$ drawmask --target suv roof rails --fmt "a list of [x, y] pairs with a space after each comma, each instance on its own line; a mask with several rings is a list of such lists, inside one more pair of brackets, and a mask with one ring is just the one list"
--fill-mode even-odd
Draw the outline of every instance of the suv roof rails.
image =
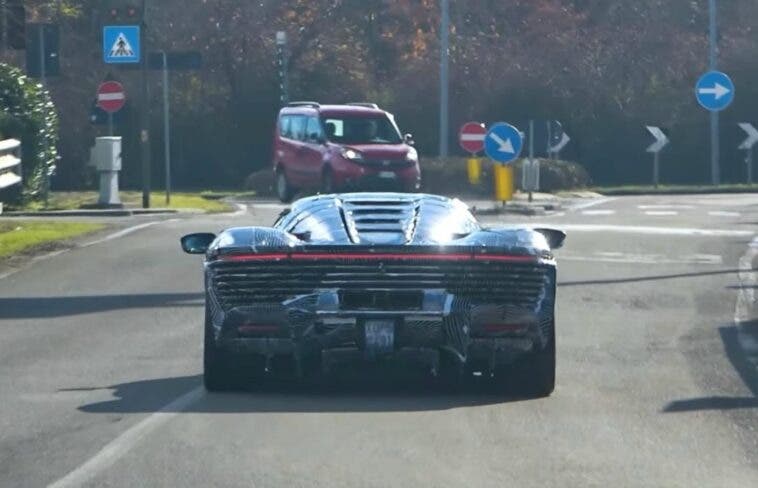
[[291, 107], [307, 107], [320, 108], [320, 104], [318, 102], [310, 101], [293, 101], [295, 102], [291, 102], [286, 106]]
[[355, 102], [351, 103], [346, 104], [352, 106], [356, 106], [369, 108], [374, 109], [379, 109], [378, 105], [375, 103]]

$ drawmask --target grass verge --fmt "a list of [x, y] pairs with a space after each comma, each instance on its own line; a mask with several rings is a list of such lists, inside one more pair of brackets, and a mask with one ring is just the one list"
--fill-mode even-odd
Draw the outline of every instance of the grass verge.
[[102, 224], [66, 222], [43, 222], [9, 221], [0, 223], [0, 259], [47, 244], [64, 240], [94, 232], [102, 229], [106, 226]]
[[[172, 193], [170, 205], [165, 203], [165, 193], [157, 192], [151, 192], [151, 207], [156, 208], [166, 208], [178, 210], [193, 209], [204, 211], [208, 213], [220, 213], [232, 211], [232, 207], [221, 200], [221, 198], [234, 195], [233, 193], [203, 192], [180, 192]], [[34, 201], [22, 206], [6, 205], [6, 211], [78, 210], [84, 208], [90, 208], [97, 203], [98, 196], [97, 192], [52, 192], [49, 198], [47, 208], [42, 201]], [[128, 208], [140, 208], [142, 203], [142, 193], [137, 191], [121, 191], [120, 197], [123, 204]]]

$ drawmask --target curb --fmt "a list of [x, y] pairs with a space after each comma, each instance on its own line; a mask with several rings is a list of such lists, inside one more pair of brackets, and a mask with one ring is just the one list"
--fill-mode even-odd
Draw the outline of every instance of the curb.
[[493, 215], [514, 214], [530, 216], [540, 216], [545, 215], [549, 212], [558, 211], [562, 209], [562, 205], [559, 203], [531, 204], [508, 203], [504, 206], [496, 206], [488, 208], [479, 208], [473, 207], [472, 212], [476, 215], [480, 215], [484, 216]]
[[160, 215], [175, 214], [179, 211], [172, 209], [107, 209], [105, 210], [71, 210], [51, 211], [29, 212], [6, 212], [1, 215], [9, 217], [126, 217], [138, 215]]

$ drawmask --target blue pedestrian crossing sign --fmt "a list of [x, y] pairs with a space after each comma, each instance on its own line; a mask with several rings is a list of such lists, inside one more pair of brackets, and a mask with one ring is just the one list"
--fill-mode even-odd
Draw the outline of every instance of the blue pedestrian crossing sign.
[[696, 97], [701, 106], [710, 111], [715, 112], [721, 111], [725, 109], [733, 102], [735, 95], [735, 87], [732, 81], [728, 75], [722, 72], [716, 71], [711, 71], [702, 76], [699, 80], [696, 86]]
[[109, 64], [139, 63], [141, 61], [140, 42], [140, 26], [136, 25], [129, 25], [127, 26], [105, 26], [103, 33], [103, 45], [104, 63]]
[[523, 137], [520, 131], [510, 124], [500, 122], [492, 125], [485, 137], [485, 153], [493, 160], [503, 164], [509, 164], [518, 158], [523, 148]]

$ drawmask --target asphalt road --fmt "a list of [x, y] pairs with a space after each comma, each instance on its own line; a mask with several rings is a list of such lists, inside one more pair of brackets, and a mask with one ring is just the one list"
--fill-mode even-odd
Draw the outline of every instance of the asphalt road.
[[226, 226], [271, 223], [279, 210], [278, 205], [252, 206], [245, 215], [180, 217], [120, 234], [116, 238], [40, 260], [0, 280], [0, 487], [83, 486], [241, 486], [494, 486], [758, 486], [758, 381], [754, 332], [753, 234], [758, 230], [757, 195], [624, 198], [586, 202], [564, 212], [535, 219], [507, 217], [486, 220], [490, 223], [521, 221], [549, 223], [567, 228], [570, 237], [559, 255], [558, 388], [550, 399], [524, 400], [482, 394], [433, 392], [419, 384], [320, 391], [274, 390], [261, 393], [207, 394], [200, 388], [202, 307], [200, 259], [180, 254], [178, 237], [192, 231], [216, 231]]

